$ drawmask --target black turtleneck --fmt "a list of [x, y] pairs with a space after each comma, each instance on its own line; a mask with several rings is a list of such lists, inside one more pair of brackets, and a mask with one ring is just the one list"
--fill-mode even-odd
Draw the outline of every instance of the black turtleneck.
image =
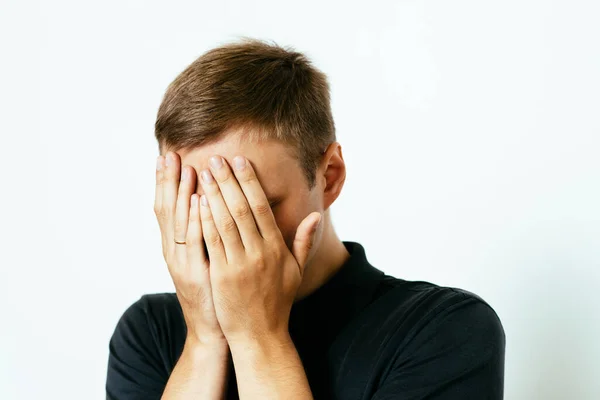
[[[505, 334], [500, 321], [494, 310], [479, 296], [462, 289], [445, 287], [422, 281], [407, 281], [387, 275], [369, 263], [362, 245], [356, 242], [344, 241], [350, 256], [336, 274], [308, 296], [293, 304], [290, 315], [289, 330], [302, 361], [315, 399], [365, 400], [404, 399], [503, 399]], [[186, 328], [181, 309], [175, 293], [145, 294], [123, 313], [110, 340], [106, 389], [107, 399], [115, 400], [136, 399], [159, 399], [185, 343]], [[230, 357], [227, 399], [239, 399], [234, 367]]]

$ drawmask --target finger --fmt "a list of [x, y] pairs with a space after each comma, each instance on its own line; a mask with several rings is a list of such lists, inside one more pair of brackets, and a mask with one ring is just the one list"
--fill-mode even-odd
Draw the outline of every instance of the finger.
[[162, 211], [165, 235], [165, 239], [167, 242], [167, 246], [172, 249], [175, 244], [174, 239], [175, 212], [180, 176], [180, 164], [178, 154], [170, 151], [166, 153], [166, 168], [164, 169], [164, 173], [162, 199]]
[[158, 155], [156, 162], [156, 176], [155, 195], [154, 210], [159, 226], [161, 233], [161, 239], [162, 243], [163, 255], [166, 258], [167, 245], [164, 233], [163, 234], [164, 228], [162, 209], [162, 205], [163, 199], [162, 199], [164, 175], [165, 161], [164, 155]]
[[247, 159], [241, 156], [237, 156], [234, 160], [235, 169], [235, 175], [240, 186], [243, 191], [252, 211], [256, 225], [262, 237], [268, 240], [272, 240], [280, 238], [281, 234], [270, 206], [268, 200], [251, 164]]
[[203, 170], [201, 173], [201, 180], [204, 191], [210, 210], [212, 220], [221, 239], [228, 259], [232, 259], [237, 255], [245, 253], [236, 222], [231, 215], [220, 190], [219, 186], [215, 180], [210, 170]]
[[156, 160], [156, 179], [155, 194], [155, 198], [154, 207], [155, 211], [160, 209], [162, 205], [162, 183], [164, 174], [163, 173], [165, 165], [165, 160], [163, 156], [159, 155]]
[[208, 257], [210, 258], [211, 264], [214, 262], [220, 263], [223, 265], [227, 263], [227, 257], [225, 249], [219, 233], [215, 225], [212, 213], [206, 195], [202, 195], [200, 198], [200, 217], [202, 228], [203, 237], [208, 251]]
[[313, 212], [301, 222], [297, 229], [292, 248], [292, 253], [296, 259], [300, 269], [301, 276], [303, 276], [306, 262], [312, 248], [313, 248], [315, 240], [315, 234], [323, 216], [317, 212]]
[[204, 242], [200, 217], [199, 201], [200, 195], [193, 193], [190, 200], [191, 204], [189, 214], [189, 218], [187, 232], [185, 242], [186, 240], [186, 246], [181, 246], [186, 248], [187, 263], [191, 266], [207, 266], [208, 257], [205, 251]]
[[262, 240], [254, 219], [252, 212], [245, 196], [236, 178], [229, 165], [223, 157], [219, 156], [215, 156], [210, 158], [211, 171], [213, 176], [219, 187], [220, 191], [230, 215], [234, 219], [243, 245], [246, 249], [257, 248]]
[[195, 190], [196, 177], [194, 168], [190, 166], [183, 166], [181, 169], [182, 171], [178, 189], [178, 193], [176, 202], [174, 236], [175, 241], [180, 242], [185, 241], [189, 221], [190, 199]]
[[190, 166], [181, 166], [182, 171], [179, 185], [176, 203], [174, 232], [175, 250], [176, 257], [178, 264], [183, 266], [187, 263], [186, 258], [186, 244], [179, 244], [176, 242], [185, 242], [189, 223], [190, 205], [190, 198], [195, 189], [195, 181], [196, 177], [194, 168]]

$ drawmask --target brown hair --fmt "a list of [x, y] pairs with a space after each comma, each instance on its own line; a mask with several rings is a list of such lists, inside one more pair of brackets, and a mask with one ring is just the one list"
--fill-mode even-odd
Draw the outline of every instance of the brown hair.
[[316, 169], [323, 153], [331, 142], [336, 141], [335, 128], [330, 106], [329, 84], [326, 75], [312, 65], [306, 56], [289, 48], [285, 48], [255, 39], [244, 37], [240, 41], [226, 44], [208, 51], [191, 63], [168, 87], [158, 111], [155, 127], [155, 136], [158, 141], [161, 155], [165, 147], [172, 151], [194, 148], [220, 139], [223, 133], [233, 128], [241, 128], [245, 139], [265, 140], [276, 139], [288, 146], [304, 171], [310, 188], [314, 186]]

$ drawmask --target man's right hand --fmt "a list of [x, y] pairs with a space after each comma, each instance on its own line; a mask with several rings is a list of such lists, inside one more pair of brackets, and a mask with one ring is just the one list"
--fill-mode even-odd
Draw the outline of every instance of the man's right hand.
[[[187, 328], [187, 341], [199, 344], [224, 344], [226, 341], [217, 319], [213, 302], [209, 270], [209, 262], [208, 255], [204, 242], [199, 214], [199, 195], [195, 193], [197, 178], [196, 170], [188, 164], [182, 168], [178, 153], [168, 151], [165, 156], [159, 156], [157, 160], [155, 202], [154, 209], [161, 231], [163, 255], [176, 288], [176, 294], [181, 305]], [[175, 241], [187, 243], [176, 245]]]

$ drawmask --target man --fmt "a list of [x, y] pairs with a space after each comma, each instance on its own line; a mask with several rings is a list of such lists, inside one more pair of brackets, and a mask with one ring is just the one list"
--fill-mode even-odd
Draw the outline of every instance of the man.
[[338, 239], [328, 211], [340, 194], [347, 174], [340, 145], [336, 140], [327, 78], [300, 53], [248, 38], [206, 52], [181, 73], [168, 88], [158, 112], [155, 134], [159, 144], [156, 177], [155, 211], [161, 231], [163, 254], [177, 292], [144, 295], [124, 312], [110, 341], [106, 390], [108, 399], [477, 399], [502, 399], [503, 393], [505, 335], [500, 321], [493, 309], [478, 296], [464, 290], [391, 277], [369, 263], [362, 244]]

